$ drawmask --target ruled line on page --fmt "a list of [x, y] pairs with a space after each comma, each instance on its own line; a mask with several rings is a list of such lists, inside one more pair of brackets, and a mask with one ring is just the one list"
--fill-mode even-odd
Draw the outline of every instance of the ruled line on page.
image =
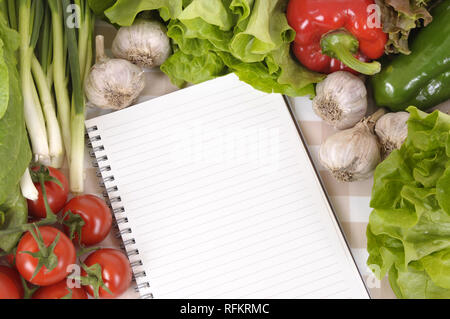
[[[288, 279], [283, 282], [280, 282], [280, 285], [285, 282], [289, 282], [295, 279], [297, 279], [302, 278], [322, 270], [336, 266], [332, 264], [326, 264], [326, 265], [312, 271], [295, 275], [295, 276]], [[311, 262], [309, 261], [299, 266], [294, 267], [287, 271], [282, 274], [283, 276], [287, 273], [301, 269], [301, 267], [309, 266], [318, 262], [323, 261], [324, 258], [321, 258], [320, 259], [314, 260]], [[211, 297], [213, 298], [217, 298], [215, 297], [222, 295], [226, 295], [227, 293], [234, 292], [232, 291], [235, 289], [223, 292], [218, 295]], [[258, 281], [254, 281], [246, 284], [248, 285], [246, 286], [251, 286], [259, 282], [259, 279]], [[269, 289], [275, 286], [269, 286], [264, 288], [264, 290]], [[333, 255], [331, 254], [325, 257], [325, 258], [329, 258]], [[243, 278], [241, 277], [236, 279], [236, 281]], [[252, 293], [256, 293], [259, 291], [255, 291]], [[194, 294], [191, 295], [195, 296], [196, 294], [195, 292]], [[331, 274], [335, 276], [336, 273]], [[211, 288], [215, 288], [217, 287], [213, 287]], [[198, 292], [196, 293], [200, 293], [202, 292]]]
[[[316, 240], [308, 242], [304, 244], [303, 243], [293, 248], [290, 248], [286, 250], [280, 250], [279, 256], [298, 251], [301, 248], [305, 248], [309, 246], [326, 240], [324, 237], [320, 240]], [[297, 256], [300, 258], [304, 257], [308, 255], [313, 255], [323, 251], [332, 247], [328, 244], [323, 247], [319, 245], [312, 251], [307, 251]], [[279, 248], [279, 244], [266, 247], [257, 251], [254, 251], [250, 254], [246, 257], [252, 257], [258, 255], [274, 248]], [[241, 260], [231, 259], [227, 262], [221, 264], [222, 267], [241, 262], [239, 261]], [[190, 265], [191, 268], [195, 268], [202, 272], [202, 269], [196, 267], [204, 265], [204, 261], [191, 264]], [[274, 255], [271, 255], [263, 259], [258, 259], [258, 263], [272, 259], [273, 259]], [[178, 267], [180, 268], [171, 269], [173, 273], [176, 274], [184, 267]], [[173, 263], [180, 266], [180, 262], [185, 259], [180, 258], [180, 259], [174, 261]], [[213, 277], [205, 277], [201, 279], [206, 280], [213, 279]], [[175, 277], [173, 281], [174, 282], [180, 279], [180, 277]], [[152, 268], [155, 274], [159, 268]], [[158, 277], [152, 276], [152, 279], [158, 279], [163, 277]], [[249, 247], [240, 247], [239, 250], [243, 250]], [[237, 268], [242, 267], [238, 263]], [[280, 236], [284, 236], [288, 233], [280, 235]], [[164, 281], [168, 284], [170, 282]], [[152, 259], [153, 262], [155, 259]], [[266, 241], [270, 241], [269, 239]]]
[[[153, 219], [151, 220], [147, 223], [141, 223], [137, 229], [141, 228], [145, 228], [148, 225], [155, 222], [160, 222], [164, 221], [169, 220], [169, 218], [179, 215], [179, 213], [174, 213], [176, 214], [167, 215], [164, 217], [155, 220]], [[211, 203], [201, 203], [203, 204], [197, 206], [193, 208], [189, 208], [188, 210], [183, 210], [184, 214], [192, 211], [198, 210], [202, 207], [206, 206]], [[239, 202], [236, 202], [231, 205], [226, 206], [220, 209], [223, 210], [228, 209], [234, 206], [236, 206], [243, 203], [247, 201], [248, 199], [246, 200], [239, 200]], [[190, 216], [189, 220], [194, 219], [196, 219], [200, 217], [204, 217], [208, 215], [208, 213], [204, 212], [202, 212], [202, 213]], [[249, 210], [260, 206], [272, 201], [272, 199], [268, 200], [270, 201], [265, 201], [252, 207], [244, 208], [247, 210]], [[229, 214], [226, 216], [233, 216], [238, 213], [236, 211], [235, 213]], [[134, 219], [136, 220], [138, 219], [140, 215], [136, 215], [138, 216]], [[161, 209], [158, 211], [164, 211], [166, 210]], [[171, 225], [176, 225], [175, 223], [171, 223]], [[180, 206], [178, 205], [177, 205], [173, 207]], [[185, 219], [185, 221], [187, 220], [189, 219]], [[293, 194], [288, 194], [291, 195]]]
[[[118, 170], [124, 169], [132, 165], [138, 167], [134, 170], [128, 171], [122, 176], [124, 179], [136, 174], [142, 173], [142, 169], [149, 169], [153, 170], [160, 167], [168, 166], [168, 163], [164, 161], [157, 165], [150, 165], [151, 160], [160, 157], [156, 155], [156, 157], [139, 161], [140, 162], [130, 162], [123, 166], [113, 166]], [[214, 163], [209, 166], [204, 167], [197, 170], [218, 166], [224, 164], [219, 162], [220, 163]], [[189, 165], [183, 164], [174, 168], [172, 167], [169, 169], [173, 170], [182, 169]], [[279, 156], [285, 152], [290, 150], [286, 148], [281, 148], [278, 152]], [[149, 175], [143, 178], [151, 178], [165, 173], [160, 171], [157, 175]], [[284, 140], [279, 143], [279, 146], [284, 145], [290, 141]], [[246, 155], [242, 155], [241, 157], [237, 157], [236, 160], [239, 161], [245, 158]], [[137, 166], [140, 164], [144, 164], [148, 164], [148, 166]], [[270, 148], [270, 145], [266, 147], [260, 150], [266, 150], [266, 148]], [[165, 155], [170, 155], [174, 152], [168, 152], [170, 153], [165, 153]], [[133, 184], [137, 182], [137, 181], [133, 179]], [[176, 143], [169, 143], [170, 146]], [[249, 165], [246, 162], [242, 164]], [[131, 156], [138, 158], [136, 155]]]
[[[162, 184], [172, 181], [172, 179], [160, 181], [148, 187], [140, 188], [133, 189], [127, 188], [127, 192], [123, 192], [123, 194], [127, 195], [139, 190], [144, 190], [152, 187], [156, 187]], [[158, 193], [152, 192], [152, 197], [156, 194], [175, 189], [182, 186], [192, 183], [192, 180], [187, 181], [183, 179], [183, 183], [174, 185], [169, 188], [163, 189], [158, 189]], [[202, 179], [206, 179], [229, 171], [229, 169], [225, 169], [202, 177]], [[190, 172], [177, 176], [177, 180], [187, 176], [191, 176], [192, 174], [201, 171], [196, 169], [196, 171]], [[242, 174], [239, 173], [221, 180], [221, 182], [234, 179]], [[244, 163], [237, 166], [232, 167], [236, 169], [240, 167], [244, 167], [248, 165], [248, 163]], [[216, 182], [212, 183], [203, 185], [200, 189], [205, 188], [209, 186], [214, 185]], [[278, 171], [278, 173], [287, 169], [294, 167], [295, 165], [283, 168]], [[266, 177], [264, 174], [256, 177], [254, 178], [258, 179]], [[259, 167], [254, 169], [247, 172], [260, 171]], [[245, 181], [255, 181], [253, 179]], [[134, 185], [134, 183], [131, 183], [127, 185]], [[290, 156], [285, 159], [291, 158]], [[220, 165], [219, 163], [215, 165]], [[198, 190], [199, 188], [195, 189]]]
[[[302, 264], [304, 265], [298, 265], [294, 268], [291, 268], [291, 271], [298, 269], [301, 269], [302, 266], [308, 266], [317, 262], [322, 261], [326, 258], [330, 258], [333, 254], [329, 254], [324, 257], [321, 257], [312, 261], [307, 261], [309, 262]], [[272, 268], [274, 268], [274, 266], [269, 266], [271, 267], [265, 267], [256, 271], [252, 271], [253, 275], [266, 271]], [[235, 278], [235, 281], [240, 281], [246, 277], [248, 277], [246, 275], [242, 275], [240, 276]], [[283, 263], [277, 263], [278, 267], [292, 262], [293, 261], [289, 260]], [[205, 291], [199, 291], [191, 293], [193, 297], [197, 294]], [[218, 284], [220, 285], [210, 287], [210, 291], [216, 288], [223, 283]], [[271, 258], [274, 258], [282, 255], [283, 254], [279, 254], [271, 256]], [[208, 279], [212, 279], [215, 277], [210, 277], [208, 278], [202, 278], [202, 280], [207, 281]], [[239, 272], [242, 273], [242, 269], [236, 269], [235, 272]], [[305, 256], [306, 255], [300, 255], [296, 257], [299, 259]], [[182, 287], [177, 289], [184, 289], [189, 287], [190, 286], [186, 286]], [[210, 299], [213, 299], [217, 297], [217, 296], [212, 295]], [[169, 291], [171, 292], [166, 292], [169, 294], [174, 292], [176, 291]], [[228, 293], [226, 292], [222, 293], [220, 295]]]
[[[295, 252], [301, 248], [302, 248], [302, 244], [294, 247], [287, 250], [283, 250], [274, 255], [271, 255], [263, 259], [258, 259], [259, 265], [260, 265], [264, 262], [269, 260], [273, 260], [275, 257], [279, 257], [287, 254]], [[304, 254], [296, 255], [299, 259], [306, 256], [321, 253], [326, 250], [330, 248], [329, 244], [328, 246], [321, 247], [317, 249], [312, 252], [310, 251], [302, 253]], [[168, 280], [164, 280], [165, 285], [169, 285], [181, 279], [180, 277], [172, 277], [170, 281]], [[196, 267], [204, 264], [202, 263], [198, 263], [192, 264], [189, 267], [198, 269], [200, 274], [204, 274], [203, 269]], [[235, 260], [231, 260], [227, 262], [222, 264], [221, 263], [221, 267], [228, 266], [239, 261]], [[202, 280], [207, 281], [215, 278], [214, 276], [204, 277], [206, 276], [202, 275]], [[260, 253], [264, 251], [259, 251], [247, 256], [251, 257]], [[238, 267], [229, 272], [239, 271], [241, 265], [237, 265]], [[267, 267], [254, 272], [257, 273], [267, 270]], [[157, 277], [152, 276], [153, 280], [165, 278], [163, 277]], [[172, 270], [175, 274], [182, 268]]]
[[[142, 136], [141, 134], [137, 135], [129, 136], [127, 134], [126, 138], [120, 139], [114, 138], [117, 136], [122, 136], [125, 134], [123, 132], [114, 136], [103, 136], [115, 142], [111, 145], [117, 146], [130, 141], [139, 138], [153, 134], [159, 130], [150, 130], [152, 131], [147, 131]], [[262, 97], [254, 98], [254, 97], [238, 104], [234, 103], [230, 103], [229, 105], [225, 105], [224, 108], [231, 107], [231, 106], [236, 107], [248, 104], [248, 103], [253, 102], [255, 103], [255, 107], [260, 106], [260, 107], [274, 103], [274, 101], [267, 101], [266, 103], [256, 104], [257, 101], [264, 99], [266, 97]], [[198, 113], [194, 113], [190, 118], [178, 121], [174, 123], [170, 122], [170, 127], [178, 126], [184, 123], [195, 120], [199, 120]], [[144, 128], [152, 127], [152, 124], [161, 123], [164, 119], [153, 123], [151, 122], [146, 124], [145, 126], [133, 128], [133, 130], [127, 130], [126, 133], [129, 133], [141, 130]], [[202, 114], [202, 118], [207, 118], [208, 115], [214, 115], [218, 115], [217, 109], [213, 108], [213, 110], [205, 114]], [[234, 116], [243, 112], [245, 112], [242, 109], [234, 114], [230, 114], [227, 116]], [[201, 105], [206, 108], [210, 105]], [[186, 112], [186, 114], [192, 114], [192, 112]], [[216, 116], [214, 120], [220, 119]], [[244, 110], [248, 112], [250, 110]], [[176, 116], [179, 118], [179, 115]]]
[[[179, 196], [186, 195], [193, 192], [197, 192], [197, 196], [191, 197], [185, 201], [179, 202], [175, 205], [167, 206], [162, 209], [167, 210], [173, 208], [177, 206], [182, 205], [189, 201], [192, 201], [198, 198], [203, 198], [208, 195], [216, 193], [215, 190], [208, 193], [199, 193], [198, 190], [205, 188], [209, 186], [216, 185], [221, 182], [215, 182], [205, 186], [200, 187], [202, 188], [191, 189], [182, 193], [178, 193], [174, 196]], [[166, 202], [171, 199], [171, 195], [162, 199], [155, 201], [147, 202], [153, 205], [160, 203]], [[132, 200], [133, 202], [137, 202], [141, 200], [148, 200], [148, 197], [139, 197]], [[246, 181], [254, 181], [261, 178], [261, 176], [257, 176], [255, 177]], [[222, 191], [233, 187], [236, 185], [231, 185], [221, 189]], [[286, 186], [286, 187], [295, 185], [299, 182], [297, 180], [296, 182]], [[248, 199], [253, 199], [262, 195], [258, 195]], [[278, 179], [273, 181], [274, 182], [278, 181], [283, 179], [279, 177]], [[253, 189], [259, 186], [254, 186], [247, 189]], [[264, 194], [269, 193], [274, 190], [272, 190]], [[153, 197], [157, 194], [150, 196]]]
[[[298, 246], [295, 251], [299, 252], [300, 248], [305, 249], [311, 245], [319, 243], [326, 240], [326, 238], [316, 239], [310, 241], [302, 242], [302, 245]], [[280, 234], [260, 241], [259, 243], [272, 242], [276, 239], [289, 235], [295, 232], [295, 230], [291, 230], [291, 231]], [[246, 257], [251, 257], [267, 251], [271, 249], [276, 247], [280, 248], [279, 244], [277, 245], [269, 246], [262, 249], [258, 251], [253, 251]], [[247, 249], [253, 246], [253, 243], [233, 250], [234, 253], [238, 253]], [[209, 249], [198, 252], [199, 255], [214, 252], [218, 252], [217, 248]], [[302, 239], [309, 237], [311, 235], [317, 234], [318, 230], [314, 230], [314, 232], [310, 231], [310, 232], [301, 236]], [[173, 260], [171, 264], [178, 265], [180, 265], [180, 262], [185, 261], [187, 258], [178, 258], [180, 259]], [[242, 238], [233, 240], [227, 243], [228, 246], [234, 243], [238, 242], [242, 240]], [[204, 264], [204, 261], [191, 264], [189, 264], [189, 267], [194, 267], [200, 264]], [[241, 262], [236, 259], [232, 259], [226, 264], [236, 263]], [[162, 259], [161, 255], [151, 259], [154, 261]], [[176, 268], [171, 271], [176, 272], [186, 267], [182, 267]], [[165, 268], [171, 265], [165, 262], [161, 268]], [[304, 254], [309, 254], [313, 255], [316, 250], [310, 251]], [[153, 267], [154, 273], [157, 273], [158, 267]], [[211, 255], [212, 259], [218, 255]], [[156, 276], [152, 276], [152, 278], [159, 278]], [[266, 258], [272, 258], [272, 254], [270, 256]], [[183, 251], [182, 249], [177, 252]], [[288, 249], [291, 251], [294, 249]], [[302, 254], [301, 257], [305, 257]], [[191, 256], [190, 258], [195, 258]], [[258, 263], [260, 260], [258, 258]], [[330, 247], [329, 245], [326, 247]]]
[[[226, 206], [221, 207], [221, 211], [240, 205], [240, 204], [248, 202], [248, 200], [253, 199], [254, 199], [261, 196], [257, 195], [249, 198], [243, 199], [233, 203]], [[195, 207], [191, 208], [187, 210], [183, 210], [184, 213], [186, 213], [197, 210], [209, 204], [211, 204], [211, 202], [206, 202], [208, 203], [203, 203]], [[273, 199], [271, 199], [254, 205], [255, 206], [245, 208], [246, 210], [255, 208], [273, 201]], [[158, 220], [152, 222], [160, 222], [168, 219], [165, 217], [163, 218], [159, 218]], [[172, 217], [176, 217], [180, 213], [176, 213], [167, 216], [168, 218]], [[169, 207], [172, 208], [180, 206], [181, 205], [177, 204]], [[280, 198], [286, 197], [293, 194], [294, 192], [290, 193], [292, 194], [288, 194]], [[158, 211], [154, 211], [155, 213], [159, 211], [167, 211], [164, 209], [159, 209]], [[199, 215], [203, 216], [207, 214], [208, 213], [204, 212]], [[191, 217], [196, 218], [197, 216], [198, 215], [194, 215]], [[233, 216], [235, 214], [229, 214], [229, 216]], [[272, 192], [270, 191], [265, 194]], [[139, 214], [138, 217], [140, 216]]]
[[[236, 90], [242, 91], [242, 86], [238, 85], [229, 89], [218, 92], [214, 92], [208, 95], [205, 95], [201, 97], [197, 97], [193, 100], [187, 102], [181, 103], [178, 100], [175, 104], [171, 105], [173, 111], [180, 108], [186, 107], [199, 101], [213, 97], [217, 97], [223, 94], [227, 96], [232, 92]], [[104, 125], [103, 130], [104, 132], [115, 131], [122, 127], [133, 124], [129, 122], [125, 122], [117, 125], [109, 126]], [[149, 118], [153, 118], [160, 114], [167, 114], [166, 110], [162, 110], [158, 112], [152, 113], [145, 117], [137, 119], [137, 121], [133, 121], [133, 123], [140, 121], [145, 121]], [[121, 113], [121, 115], [125, 113], [131, 112], [130, 110], [126, 110]], [[251, 94], [250, 93], [247, 89], [247, 94]], [[114, 137], [116, 135], [110, 135]], [[240, 96], [236, 94], [235, 96]]]
[[[207, 231], [200, 233], [203, 235], [210, 233], [214, 233], [217, 229], [222, 228], [226, 228], [227, 226], [234, 225], [235, 221], [227, 224], [218, 226], [215, 228], [208, 229]], [[254, 223], [253, 226], [258, 225], [264, 224], [269, 221], [271, 221], [278, 218], [278, 216], [267, 218]], [[240, 219], [240, 221], [251, 219], [259, 215], [263, 215], [274, 209], [270, 209], [262, 213], [259, 213]], [[291, 214], [298, 213], [299, 209], [297, 208], [284, 214], [284, 216], [290, 216]], [[226, 233], [228, 234], [232, 234], [240, 232], [246, 229], [244, 226], [244, 228], [240, 228], [231, 232]], [[292, 220], [297, 221], [310, 217], [311, 215], [306, 216], [301, 216]], [[172, 244], [176, 244], [178, 241], [167, 242], [167, 245], [164, 245], [164, 248], [166, 248]], [[296, 202], [292, 202], [275, 208], [276, 209], [282, 208], [282, 207], [291, 205]], [[195, 225], [198, 227], [207, 225], [212, 222], [206, 222], [201, 224]], [[184, 240], [193, 238], [198, 237], [198, 234], [194, 234], [189, 237], [183, 239], [186, 239]], [[313, 225], [319, 222], [316, 220], [306, 225], [309, 226]], [[174, 233], [169, 236], [164, 237], [169, 238], [172, 236], [179, 235], [176, 233]], [[153, 252], [157, 250], [157, 247], [152, 247]], [[280, 226], [276, 226], [268, 229], [274, 229]], [[149, 243], [144, 241], [142, 243], [144, 244]], [[220, 238], [219, 235], [216, 239]]]

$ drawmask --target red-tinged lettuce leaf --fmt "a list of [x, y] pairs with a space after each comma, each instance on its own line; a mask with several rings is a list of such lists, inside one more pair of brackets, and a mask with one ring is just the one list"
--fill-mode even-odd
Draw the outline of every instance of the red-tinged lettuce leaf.
[[395, 53], [410, 54], [411, 52], [409, 48], [408, 41], [410, 33], [415, 28], [428, 25], [432, 21], [432, 17], [429, 11], [429, 5], [434, 1], [406, 0], [376, 0], [376, 4], [380, 7], [383, 27], [384, 32], [389, 33], [389, 38], [386, 47], [386, 54]]

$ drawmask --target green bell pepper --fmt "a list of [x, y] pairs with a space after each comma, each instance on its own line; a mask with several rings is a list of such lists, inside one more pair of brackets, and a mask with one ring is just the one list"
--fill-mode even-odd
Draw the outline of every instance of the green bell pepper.
[[432, 10], [433, 22], [418, 32], [411, 45], [412, 54], [408, 55], [401, 55], [386, 63], [381, 72], [372, 78], [372, 83], [376, 104], [381, 107], [387, 107], [395, 111], [405, 110], [409, 106], [413, 105], [423, 110], [428, 109], [450, 99], [450, 1], [444, 1]]

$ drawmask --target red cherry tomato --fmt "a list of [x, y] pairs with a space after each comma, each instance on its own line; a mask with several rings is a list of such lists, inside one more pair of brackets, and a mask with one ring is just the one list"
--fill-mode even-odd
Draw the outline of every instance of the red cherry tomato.
[[51, 286], [41, 287], [33, 294], [32, 299], [61, 299], [67, 296], [71, 293], [71, 299], [88, 299], [86, 291], [82, 288], [68, 288], [67, 282], [68, 281], [64, 280]]
[[0, 299], [22, 299], [24, 295], [24, 291], [19, 274], [15, 269], [4, 266], [0, 266]]
[[[102, 288], [99, 289], [99, 296], [102, 298], [116, 298], [123, 294], [130, 286], [132, 278], [132, 271], [128, 259], [121, 251], [113, 249], [101, 249], [89, 255], [85, 261], [86, 266], [90, 267], [96, 264], [99, 264], [102, 270], [102, 277], [105, 285], [112, 293], [112, 295]], [[89, 295], [94, 296], [94, 291], [92, 286], [84, 286]], [[86, 272], [82, 269], [81, 276], [86, 276]]]
[[[67, 179], [62, 172], [56, 169], [49, 167], [49, 171], [51, 176], [59, 180], [63, 187], [62, 189], [57, 183], [50, 181], [44, 183], [46, 191], [47, 199], [50, 207], [55, 214], [59, 212], [64, 206], [67, 200], [69, 191], [69, 185]], [[34, 184], [39, 192], [39, 196], [37, 200], [34, 201], [28, 200], [28, 206], [30, 215], [39, 218], [44, 218], [47, 216], [42, 193], [42, 189], [40, 183], [34, 183]], [[31, 170], [38, 171], [40, 168], [36, 167]]]
[[38, 264], [38, 259], [24, 252], [30, 252], [34, 253], [39, 251], [38, 245], [32, 235], [28, 232], [23, 236], [18, 245], [16, 256], [16, 266], [22, 277], [34, 285], [43, 286], [48, 286], [57, 283], [65, 278], [69, 275], [68, 266], [76, 263], [76, 251], [74, 245], [64, 233], [55, 228], [47, 226], [39, 227], [45, 247], [49, 247], [53, 243], [58, 234], [60, 235], [59, 240], [54, 249], [54, 253], [58, 259], [56, 267], [50, 272], [44, 265], [32, 280], [32, 278]]
[[[95, 245], [103, 241], [111, 231], [112, 223], [112, 215], [110, 209], [102, 199], [92, 195], [83, 195], [74, 198], [67, 203], [63, 210], [63, 214], [65, 214], [69, 211], [76, 215], [81, 216], [85, 223], [81, 230], [81, 243], [86, 246], [90, 246]], [[69, 227], [64, 227], [66, 234], [69, 234]], [[76, 232], [74, 238], [78, 243], [78, 235]], [[67, 215], [65, 219], [66, 220], [70, 217]]]

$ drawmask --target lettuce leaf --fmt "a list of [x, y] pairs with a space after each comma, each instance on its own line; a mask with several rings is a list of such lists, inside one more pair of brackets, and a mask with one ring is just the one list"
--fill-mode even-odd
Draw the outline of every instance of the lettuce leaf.
[[[161, 17], [166, 21], [172, 18], [176, 18], [181, 13], [182, 9], [183, 0], [117, 0], [114, 5], [105, 11], [105, 14], [112, 23], [115, 23], [121, 26], [128, 26], [132, 25], [137, 15], [142, 11], [155, 10], [159, 10]], [[95, 0], [97, 7], [100, 1], [107, 5], [112, 1], [106, 0]]]
[[368, 265], [381, 280], [388, 273], [392, 289], [399, 298], [450, 298], [450, 116], [438, 111], [428, 114], [411, 107], [407, 110], [412, 114], [408, 123], [408, 138], [400, 150], [395, 151], [382, 163], [376, 169], [372, 193], [371, 206], [374, 209], [370, 216], [367, 232]]
[[[19, 75], [17, 69], [16, 51], [19, 47], [20, 36], [17, 32], [7, 27], [6, 20], [0, 14], [0, 41], [3, 45], [0, 54], [0, 65], [7, 65], [7, 82], [0, 85], [2, 87], [7, 84], [8, 90], [8, 94], [7, 105], [2, 118], [0, 120], [0, 160], [2, 164], [0, 168], [0, 211], [6, 214], [6, 221], [0, 228], [4, 229], [26, 223], [27, 219], [27, 207], [26, 202], [22, 196], [18, 184], [26, 169], [31, 161], [31, 152], [26, 129], [25, 124], [22, 96], [20, 88]], [[0, 248], [6, 251], [11, 250], [17, 242], [21, 234], [19, 233], [0, 237]], [[6, 79], [0, 76], [0, 83]]]
[[288, 24], [285, 13], [288, 0], [171, 0], [167, 1], [149, 0], [119, 0], [105, 12], [110, 21], [122, 25], [131, 25], [140, 12], [148, 10], [159, 10], [162, 19], [168, 22], [168, 36], [173, 40], [174, 54], [161, 66], [161, 70], [166, 73], [174, 84], [180, 87], [187, 82], [200, 83], [233, 72], [242, 80], [260, 90], [270, 93], [274, 92], [293, 96], [314, 95], [314, 84], [323, 80], [324, 75], [312, 72], [306, 69], [291, 56], [290, 43], [295, 39], [295, 32]]
[[432, 17], [429, 11], [429, 5], [434, 1], [426, 0], [376, 0], [376, 4], [381, 8], [381, 16], [384, 32], [389, 34], [389, 38], [386, 47], [386, 54], [395, 53], [410, 54], [411, 52], [409, 48], [408, 41], [411, 31], [416, 28], [422, 26], [426, 26], [432, 22]]

